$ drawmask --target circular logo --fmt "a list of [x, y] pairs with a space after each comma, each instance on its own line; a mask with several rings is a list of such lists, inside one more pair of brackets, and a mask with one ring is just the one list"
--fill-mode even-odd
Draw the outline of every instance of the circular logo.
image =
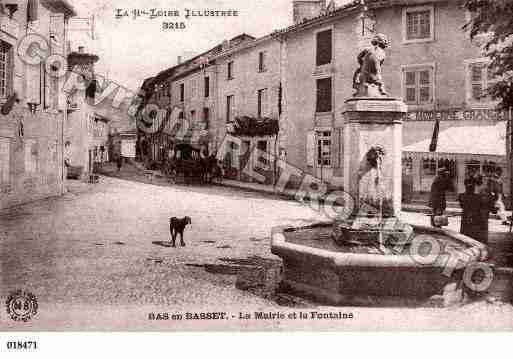
[[26, 322], [28, 321], [37, 314], [38, 306], [37, 298], [33, 294], [29, 292], [19, 290], [10, 294], [6, 302], [6, 309], [8, 313], [12, 320], [17, 321], [21, 321]]

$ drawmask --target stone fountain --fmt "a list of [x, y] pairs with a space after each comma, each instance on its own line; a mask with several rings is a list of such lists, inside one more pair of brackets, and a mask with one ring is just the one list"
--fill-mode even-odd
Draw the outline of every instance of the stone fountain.
[[[402, 100], [388, 96], [382, 80], [381, 69], [389, 43], [384, 35], [378, 33], [372, 41], [372, 48], [363, 51], [357, 56], [360, 67], [355, 73], [353, 86], [357, 92], [346, 101], [344, 139], [344, 189], [354, 200], [354, 209], [349, 216], [327, 223], [321, 223], [301, 228], [281, 227], [273, 229], [271, 251], [283, 260], [283, 284], [293, 290], [335, 304], [403, 303], [410, 299], [417, 303], [432, 303], [445, 306], [463, 302], [465, 298], [463, 278], [468, 265], [487, 259], [487, 250], [484, 245], [470, 238], [448, 230], [407, 224], [400, 220], [401, 204], [401, 179], [402, 123], [408, 110]], [[437, 250], [436, 256], [432, 256], [433, 248]], [[427, 251], [421, 244], [429, 244]]]

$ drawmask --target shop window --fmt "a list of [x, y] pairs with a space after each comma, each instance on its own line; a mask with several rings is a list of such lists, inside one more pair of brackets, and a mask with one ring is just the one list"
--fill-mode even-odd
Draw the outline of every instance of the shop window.
[[423, 159], [422, 162], [422, 175], [425, 176], [435, 176], [436, 174], [436, 161], [433, 159]]
[[408, 157], [409, 158], [403, 158], [402, 161], [402, 169], [403, 175], [411, 175], [413, 171], [413, 162], [412, 158]]
[[480, 161], [476, 160], [470, 160], [465, 162], [465, 178], [467, 178], [473, 176], [477, 174], [481, 174], [481, 165]]
[[331, 137], [331, 131], [317, 131], [317, 164], [320, 166], [331, 166], [331, 146], [332, 142]]

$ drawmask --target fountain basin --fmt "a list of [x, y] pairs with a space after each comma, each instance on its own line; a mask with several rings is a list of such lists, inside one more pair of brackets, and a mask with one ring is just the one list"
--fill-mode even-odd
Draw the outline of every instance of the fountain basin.
[[440, 242], [442, 250], [431, 263], [426, 264], [408, 253], [410, 248], [404, 246], [404, 252], [394, 255], [373, 252], [373, 248], [357, 247], [345, 247], [336, 245], [331, 236], [334, 223], [330, 222], [301, 227], [277, 227], [272, 230], [271, 252], [283, 259], [283, 284], [294, 291], [337, 305], [350, 305], [396, 303], [401, 304], [403, 300], [411, 300], [415, 303], [423, 303], [430, 306], [448, 306], [465, 302], [463, 275], [469, 264], [486, 260], [488, 255], [486, 246], [477, 241], [450, 230], [412, 225], [415, 234], [422, 234]]

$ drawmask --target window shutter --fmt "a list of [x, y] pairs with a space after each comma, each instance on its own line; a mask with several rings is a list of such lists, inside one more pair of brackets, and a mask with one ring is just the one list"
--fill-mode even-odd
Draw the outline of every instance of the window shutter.
[[471, 75], [472, 91], [472, 99], [479, 101], [482, 98], [483, 94], [483, 66], [480, 64], [473, 64], [475, 65], [471, 65], [471, 69], [470, 70], [471, 72], [470, 77]]
[[38, 18], [38, 1], [36, 0], [28, 0], [27, 5], [27, 21], [30, 22], [36, 21]]
[[342, 133], [343, 129], [341, 128], [334, 128], [332, 132], [332, 137], [333, 141], [332, 146], [332, 154], [333, 168], [337, 168], [341, 167], [342, 161]]
[[405, 78], [406, 98], [406, 102], [413, 103], [411, 102], [416, 102], [416, 73], [413, 71], [409, 71], [405, 72]]
[[422, 103], [430, 102], [431, 100], [431, 85], [430, 72], [428, 71], [420, 71], [419, 74], [419, 102]]
[[419, 14], [419, 19], [420, 25], [419, 23], [420, 33], [420, 38], [428, 38], [430, 35], [430, 11], [426, 11]]
[[328, 30], [317, 33], [317, 45], [316, 62], [317, 66], [319, 66], [331, 63], [332, 57], [332, 30]]
[[307, 166], [313, 167], [315, 162], [315, 148], [316, 150], [315, 141], [315, 132], [310, 130], [307, 134], [306, 152], [307, 162]]
[[10, 156], [10, 139], [6, 138], [0, 138], [0, 184], [6, 185], [10, 183], [10, 161], [11, 163]]
[[267, 117], [269, 116], [268, 99], [268, 89], [264, 89], [263, 91], [262, 108], [262, 115], [263, 117]]
[[7, 75], [7, 95], [10, 96], [14, 94], [14, 78], [15, 74], [14, 53], [14, 48], [10, 47], [7, 58], [8, 62], [8, 67], [7, 65], [8, 70]]
[[317, 93], [316, 112], [332, 112], [332, 87], [331, 76], [330, 78], [318, 79], [317, 82]]

